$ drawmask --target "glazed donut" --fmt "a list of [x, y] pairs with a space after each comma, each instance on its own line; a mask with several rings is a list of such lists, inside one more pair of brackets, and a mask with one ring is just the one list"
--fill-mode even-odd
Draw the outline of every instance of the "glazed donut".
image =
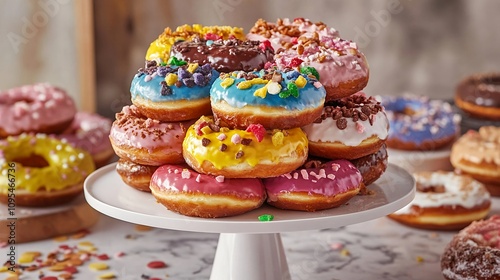
[[482, 219], [488, 215], [491, 203], [489, 194], [484, 185], [468, 176], [458, 175], [452, 172], [438, 171], [434, 172], [421, 172], [413, 174], [417, 184], [417, 190], [414, 200], [409, 204], [403, 208], [387, 216], [398, 222], [408, 226], [419, 228], [437, 230], [455, 230], [460, 229], [468, 225], [473, 221]]
[[242, 41], [237, 39], [219, 40], [207, 40], [193, 39], [195, 40], [179, 42], [172, 46], [170, 56], [190, 63], [209, 64], [217, 71], [226, 73], [239, 70], [246, 71], [262, 70], [267, 63], [273, 61], [274, 51], [269, 43], [262, 43], [258, 41]]
[[452, 111], [451, 105], [446, 102], [438, 100], [430, 100], [424, 96], [407, 95], [402, 97], [382, 97], [381, 101], [386, 110], [390, 125], [389, 135], [387, 140], [387, 144], [389, 148], [405, 150], [435, 150], [447, 146], [453, 142], [459, 134], [459, 130], [460, 116]]
[[187, 128], [193, 123], [192, 121], [171, 123], [162, 122], [142, 116], [134, 105], [129, 106], [124, 106], [121, 112], [116, 115], [116, 119], [112, 125], [109, 137], [113, 148], [115, 152], [119, 157], [135, 163], [143, 165], [158, 166], [168, 163], [180, 163], [184, 162], [182, 154], [182, 144]]
[[337, 207], [345, 203], [357, 194], [364, 188], [362, 181], [362, 177], [360, 173], [353, 164], [346, 160], [336, 160], [327, 162], [316, 168], [303, 168], [275, 177], [262, 179], [267, 193], [267, 203], [275, 207], [288, 210], [309, 211], [317, 211]]
[[158, 202], [162, 204], [170, 210], [188, 216], [207, 218], [214, 218], [238, 215], [260, 207], [263, 203], [266, 197], [264, 188], [260, 179], [254, 178], [249, 178], [245, 179], [237, 178], [229, 179], [222, 176], [216, 176], [201, 174], [190, 169], [185, 166], [173, 165], [163, 165], [156, 170], [152, 176], [150, 186], [151, 192]]
[[367, 85], [369, 77], [369, 66], [363, 53], [359, 51], [356, 43], [342, 39], [338, 37], [332, 37], [328, 36], [320, 38], [315, 32], [313, 38], [305, 37], [299, 37], [296, 44], [285, 50], [276, 50], [275, 61], [279, 68], [290, 68], [312, 67], [316, 69], [319, 75], [319, 81], [324, 85], [326, 92], [326, 101], [343, 98], [362, 90]]
[[44, 134], [31, 135], [23, 134], [17, 136], [12, 136], [0, 141], [0, 168], [2, 176], [0, 178], [0, 201], [7, 204], [14, 194], [16, 206], [23, 206], [44, 207], [62, 204], [70, 201], [82, 193], [83, 182], [87, 175], [94, 171], [95, 167], [91, 157], [86, 151], [75, 148], [69, 144]]
[[463, 174], [467, 174], [484, 184], [490, 193], [494, 196], [500, 196], [500, 127], [488, 126], [479, 128], [479, 132], [471, 130], [463, 135], [453, 144], [450, 157], [451, 163], [456, 170]]
[[116, 170], [123, 182], [132, 187], [141, 191], [150, 192], [150, 181], [153, 174], [159, 166], [151, 166], [138, 164], [128, 160], [120, 158], [116, 165]]
[[15, 88], [5, 91], [0, 91], [0, 114], [2, 117], [0, 124], [0, 138], [4, 138], [25, 133], [60, 133], [70, 125], [76, 113], [76, 107], [71, 97], [63, 90], [45, 83], [39, 83]]
[[360, 172], [363, 178], [363, 182], [366, 187], [373, 183], [382, 176], [382, 175], [386, 170], [388, 163], [388, 155], [385, 142], [378, 151], [372, 154], [356, 159], [350, 160]]
[[153, 61], [149, 61], [145, 69], [139, 69], [139, 73], [132, 79], [131, 90], [132, 102], [144, 116], [154, 119], [168, 122], [183, 121], [192, 119], [196, 119], [203, 115], [211, 115], [210, 100], [210, 88], [212, 84], [218, 76], [218, 72], [212, 69], [212, 67], [208, 64], [203, 65], [193, 64], [186, 65], [184, 61], [176, 61], [177, 64], [185, 64], [185, 65], [175, 65], [159, 66]]
[[183, 144], [183, 154], [186, 161], [194, 170], [204, 174], [219, 175], [229, 178], [260, 178], [276, 176], [292, 171], [302, 165], [307, 157], [308, 151], [307, 138], [300, 128], [296, 128], [288, 130], [265, 130], [262, 125], [255, 124], [251, 125], [245, 130], [231, 129], [217, 125], [211, 117], [203, 116], [188, 129]]
[[389, 123], [384, 109], [374, 97], [368, 97], [364, 93], [360, 92], [353, 95], [338, 100], [326, 102], [321, 116], [314, 121], [314, 122], [302, 128], [308, 137], [309, 143], [309, 152], [311, 155], [333, 159], [354, 159], [366, 156], [377, 152], [384, 143], [388, 135]]
[[329, 28], [322, 22], [313, 23], [309, 19], [297, 18], [291, 20], [287, 18], [278, 18], [276, 23], [268, 22], [262, 19], [259, 19], [250, 30], [246, 37], [249, 40], [253, 40], [262, 41], [269, 40], [276, 51], [281, 48], [288, 49], [295, 44], [296, 44], [299, 37], [313, 37], [316, 32], [320, 38], [327, 38], [325, 37], [334, 38], [339, 37], [339, 33], [333, 28]]
[[214, 83], [210, 92], [211, 104], [215, 119], [230, 127], [239, 128], [245, 128], [252, 124], [261, 124], [267, 129], [287, 129], [304, 126], [310, 123], [320, 116], [325, 99], [325, 91], [322, 85], [311, 75], [302, 74], [295, 70], [283, 71], [272, 68], [255, 72], [232, 72], [228, 74], [222, 74]]
[[457, 87], [455, 97], [455, 105], [472, 116], [484, 119], [495, 120], [500, 120], [500, 74], [496, 73], [490, 73], [492, 74], [475, 75], [464, 79]]
[[226, 39], [235, 38], [243, 40], [245, 36], [242, 28], [238, 27], [222, 26], [203, 26], [199, 24], [195, 24], [193, 25], [184, 25], [177, 27], [175, 31], [173, 31], [167, 27], [162, 34], [160, 34], [158, 38], [150, 44], [146, 54], [146, 60], [151, 61], [155, 60], [159, 63], [168, 61], [171, 48], [172, 45], [178, 41], [188, 41], [200, 37], [209, 40]]
[[68, 142], [75, 147], [82, 149], [90, 153], [97, 168], [101, 167], [107, 164], [114, 154], [114, 152], [108, 137], [110, 132], [112, 121], [99, 115], [83, 112], [77, 112], [71, 125], [59, 135], [54, 135], [55, 137]]
[[500, 216], [495, 215], [486, 220], [476, 221], [456, 234], [450, 242], [446, 246], [441, 259], [441, 268], [443, 276], [447, 280], [454, 280], [475, 279], [479, 280], [496, 279], [500, 279]]

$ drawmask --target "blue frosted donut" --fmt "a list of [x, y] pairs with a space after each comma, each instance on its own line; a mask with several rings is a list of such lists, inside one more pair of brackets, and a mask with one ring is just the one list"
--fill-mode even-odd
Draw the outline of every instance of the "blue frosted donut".
[[460, 116], [454, 113], [450, 104], [446, 102], [438, 100], [430, 100], [426, 97], [422, 96], [407, 95], [402, 97], [381, 97], [381, 103], [385, 108], [390, 125], [389, 134], [386, 144], [391, 148], [406, 150], [432, 150], [441, 148], [453, 142], [459, 133], [459, 128]]
[[221, 75], [213, 84], [210, 94], [212, 109], [216, 119], [224, 122], [228, 127], [245, 128], [252, 124], [260, 124], [268, 129], [286, 129], [303, 126], [311, 123], [320, 116], [325, 99], [326, 91], [316, 78], [313, 73], [317, 73], [312, 67], [306, 67], [309, 69], [302, 69], [302, 73], [296, 70], [279, 70], [274, 68], [251, 72], [237, 71]]
[[168, 122], [189, 120], [198, 118], [203, 115], [207, 115], [211, 114], [210, 101], [210, 87], [219, 75], [219, 73], [213, 69], [210, 64], [200, 65], [196, 63], [192, 64], [186, 64], [185, 62], [175, 60], [175, 65], [157, 65], [155, 61], [149, 61], [147, 67], [140, 70], [133, 78], [130, 89], [132, 98], [132, 102], [144, 116], [154, 119]]

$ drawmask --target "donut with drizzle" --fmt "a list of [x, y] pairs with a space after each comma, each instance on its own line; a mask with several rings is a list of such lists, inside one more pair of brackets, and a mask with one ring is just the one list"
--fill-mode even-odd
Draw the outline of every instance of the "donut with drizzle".
[[155, 61], [148, 61], [145, 69], [140, 69], [133, 79], [131, 85], [131, 90], [132, 102], [144, 116], [161, 121], [169, 122], [182, 121], [196, 119], [203, 115], [211, 115], [210, 100], [210, 88], [212, 84], [219, 75], [209, 64], [199, 65], [197, 63], [189, 64], [183, 61], [172, 59], [172, 65], [157, 65]]
[[279, 70], [271, 67], [270, 69], [253, 72], [247, 72], [239, 71], [223, 74], [214, 82], [210, 92], [211, 104], [215, 119], [230, 127], [245, 128], [252, 124], [261, 124], [267, 129], [288, 129], [307, 125], [320, 116], [325, 98], [325, 89], [312, 74], [306, 74], [293, 70]]
[[486, 220], [476, 221], [455, 235], [451, 241], [447, 244], [441, 257], [441, 268], [443, 276], [447, 280], [453, 280], [476, 279], [480, 280], [493, 279], [500, 279], [500, 215], [494, 215]]
[[0, 124], [0, 138], [4, 138], [25, 133], [44, 133], [48, 134], [55, 133], [59, 133], [66, 129], [72, 122], [77, 110], [72, 98], [63, 90], [46, 83], [38, 83], [40, 84], [27, 85], [0, 92], [0, 114], [2, 117]]
[[265, 178], [263, 181], [268, 196], [267, 203], [275, 207], [288, 210], [311, 211], [317, 211], [337, 207], [345, 203], [357, 194], [364, 186], [360, 172], [353, 164], [346, 160], [335, 160], [327, 162], [316, 168], [303, 168], [271, 178]]
[[260, 178], [276, 176], [292, 171], [302, 165], [307, 157], [308, 151], [307, 137], [299, 127], [287, 130], [267, 130], [260, 124], [251, 124], [246, 130], [232, 129], [216, 124], [211, 117], [203, 116], [188, 129], [183, 144], [183, 154], [186, 161], [193, 169], [201, 173], [215, 175], [220, 175], [230, 178]]
[[491, 74], [474, 75], [463, 80], [457, 87], [455, 97], [455, 105], [467, 113], [475, 117], [500, 121], [500, 73], [489, 73]]
[[459, 134], [459, 128], [460, 116], [454, 113], [450, 104], [440, 100], [430, 100], [424, 96], [407, 95], [400, 97], [382, 97], [381, 101], [386, 111], [390, 126], [389, 134], [387, 142], [389, 148], [405, 150], [417, 150], [421, 151], [438, 149], [447, 146], [453, 142]]
[[483, 126], [478, 131], [470, 130], [459, 138], [453, 145], [451, 150], [450, 159], [452, 165], [458, 172], [471, 176], [485, 185], [489, 192], [494, 196], [500, 196], [500, 127], [490, 126]]
[[215, 176], [203, 174], [194, 171], [186, 166], [174, 165], [163, 165], [156, 170], [151, 179], [150, 189], [152, 194], [156, 199], [160, 203], [170, 210], [188, 216], [207, 218], [214, 218], [232, 216], [242, 214], [257, 208], [262, 205], [266, 197], [264, 187], [260, 179], [254, 178], [226, 178], [223, 176]]
[[389, 123], [383, 107], [374, 97], [368, 97], [364, 93], [360, 92], [351, 96], [326, 103], [321, 116], [312, 123], [302, 128], [308, 137], [309, 142], [310, 154], [316, 156], [333, 159], [356, 159], [377, 152], [381, 147], [385, 141], [388, 135]]
[[455, 230], [463, 228], [471, 223], [472, 221], [479, 220], [487, 216], [490, 210], [491, 203], [490, 196], [484, 185], [468, 176], [458, 175], [452, 172], [438, 171], [434, 172], [421, 172], [414, 174], [417, 185], [417, 191], [415, 197], [412, 202], [403, 208], [387, 216], [396, 221], [409, 226], [426, 229], [449, 230]]
[[166, 63], [169, 59], [172, 45], [179, 41], [188, 41], [200, 37], [209, 40], [227, 39], [234, 38], [243, 40], [245, 36], [243, 33], [243, 29], [239, 27], [221, 26], [203, 26], [199, 24], [192, 25], [182, 25], [173, 30], [168, 27], [164, 29], [164, 32], [154, 41], [150, 45], [145, 56], [147, 61], [155, 61], [159, 63]]
[[193, 39], [195, 40], [179, 42], [172, 46], [170, 56], [191, 63], [197, 63], [200, 65], [209, 64], [217, 71], [226, 73], [239, 70], [246, 71], [262, 70], [266, 64], [273, 61], [274, 51], [268, 42], [250, 41], [242, 41], [237, 39], [219, 40], [211, 40]]
[[170, 122], [168, 123], [144, 117], [137, 109], [134, 105], [129, 106], [124, 106], [121, 112], [116, 115], [116, 119], [112, 125], [109, 137], [113, 148], [115, 152], [119, 157], [135, 163], [143, 165], [158, 166], [168, 163], [180, 163], [184, 162], [182, 154], [182, 144], [187, 128], [193, 123], [192, 121], [182, 122]]
[[91, 157], [86, 151], [74, 147], [68, 143], [43, 134], [22, 134], [18, 136], [10, 136], [0, 142], [0, 201], [4, 203], [10, 202], [11, 197], [9, 194], [13, 184], [11, 175], [15, 174], [15, 201], [17, 206], [44, 207], [63, 204], [72, 200], [82, 193], [84, 178], [96, 169]]
[[97, 168], [101, 167], [108, 163], [114, 153], [108, 137], [110, 132], [112, 121], [99, 115], [83, 112], [77, 112], [71, 125], [59, 135], [53, 135], [57, 138], [66, 141], [76, 147], [89, 152], [92, 157]]

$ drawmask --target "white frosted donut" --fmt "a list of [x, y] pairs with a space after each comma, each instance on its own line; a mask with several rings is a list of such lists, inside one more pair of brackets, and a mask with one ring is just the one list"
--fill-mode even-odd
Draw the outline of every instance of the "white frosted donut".
[[421, 172], [414, 174], [415, 179], [417, 183], [417, 191], [414, 200], [409, 204], [403, 208], [389, 215], [389, 217], [401, 223], [418, 228], [450, 230], [460, 229], [468, 225], [473, 221], [482, 219], [488, 215], [491, 203], [490, 196], [484, 185], [468, 176], [459, 175], [452, 172], [438, 171], [436, 172]]

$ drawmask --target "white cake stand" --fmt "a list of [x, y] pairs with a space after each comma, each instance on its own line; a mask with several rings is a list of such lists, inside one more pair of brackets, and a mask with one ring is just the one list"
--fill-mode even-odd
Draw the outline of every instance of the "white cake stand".
[[[211, 274], [211, 280], [260, 280], [264, 279], [283, 280], [291, 280], [280, 233], [285, 232], [334, 228], [366, 221], [381, 217], [396, 211], [411, 202], [415, 193], [415, 182], [412, 176], [402, 168], [390, 164], [382, 177], [369, 187], [373, 194], [353, 197], [347, 204], [337, 208], [315, 212], [304, 212], [280, 210], [269, 206], [265, 206], [239, 216], [225, 218], [209, 219], [188, 217], [170, 211], [157, 202], [151, 194], [138, 191], [124, 184], [115, 170], [115, 164], [111, 164], [96, 171], [87, 178], [84, 185], [85, 196], [89, 204], [102, 213], [121, 220], [154, 227], [177, 230], [201, 232], [220, 233], [219, 241]], [[258, 217], [264, 214], [274, 215], [274, 220], [266, 222], [259, 221]]]

